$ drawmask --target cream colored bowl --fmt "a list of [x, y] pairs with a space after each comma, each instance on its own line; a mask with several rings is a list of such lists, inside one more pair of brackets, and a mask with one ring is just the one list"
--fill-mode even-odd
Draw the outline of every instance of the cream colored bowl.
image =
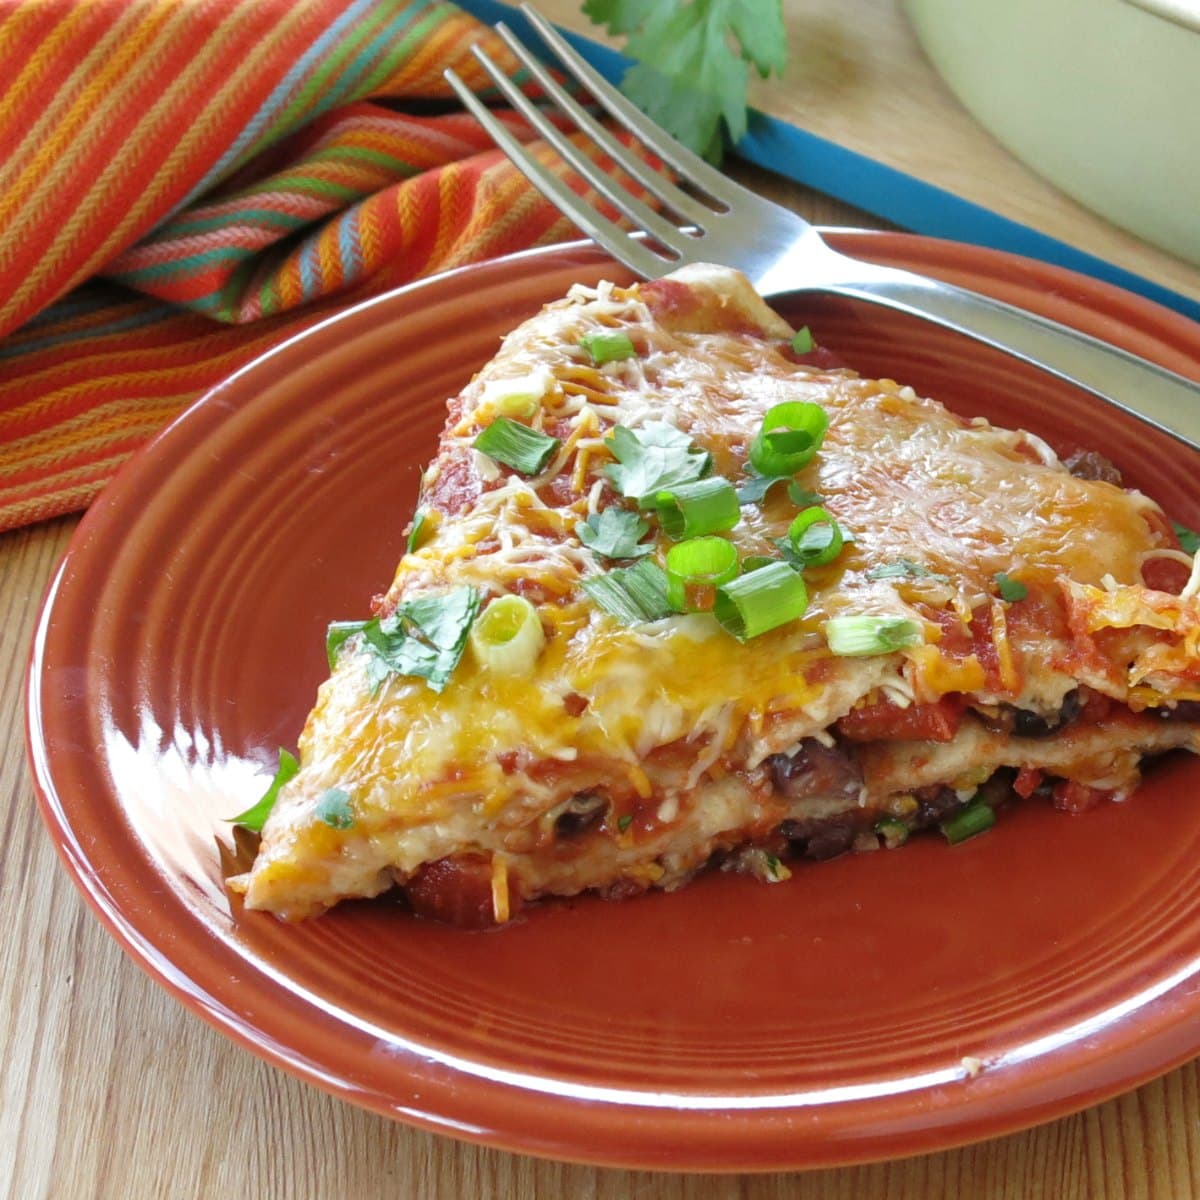
[[936, 68], [971, 113], [1020, 159], [1087, 207], [1178, 256], [1200, 264], [1200, 0], [1006, 0], [902, 0], [917, 36]]

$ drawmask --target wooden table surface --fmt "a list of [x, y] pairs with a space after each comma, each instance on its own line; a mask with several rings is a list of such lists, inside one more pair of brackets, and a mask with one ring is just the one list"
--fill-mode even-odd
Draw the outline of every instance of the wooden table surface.
[[[769, 1200], [959, 1200], [972, 1197], [1017, 1200], [1106, 1200], [1200, 1196], [1200, 1079], [1195, 1062], [1124, 1097], [1028, 1132], [954, 1151], [877, 1165], [785, 1175], [693, 1176], [618, 1171], [547, 1162], [457, 1142], [403, 1126], [340, 1102], [262, 1062], [191, 1015], [135, 967], [93, 917], [60, 865], [40, 822], [24, 757], [23, 678], [30, 638], [44, 588], [77, 522], [65, 518], [0, 536], [0, 894], [0, 1192], [13, 1200], [221, 1196], [399, 1198], [466, 1197], [673, 1200]], [[747, 181], [821, 223], [879, 224], [816, 194], [752, 171]]]

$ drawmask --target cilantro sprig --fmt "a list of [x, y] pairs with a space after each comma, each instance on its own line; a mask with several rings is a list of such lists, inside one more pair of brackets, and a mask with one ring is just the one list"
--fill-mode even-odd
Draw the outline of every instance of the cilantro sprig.
[[460, 586], [446, 593], [421, 597], [402, 603], [390, 616], [359, 622], [335, 622], [329, 626], [326, 643], [327, 653], [332, 668], [342, 647], [350, 638], [361, 636], [363, 649], [367, 654], [368, 683], [374, 691], [392, 674], [423, 678], [434, 691], [442, 692], [462, 657], [471, 625], [479, 611], [481, 600], [478, 592], [470, 586]]
[[650, 553], [653, 548], [652, 543], [642, 543], [638, 540], [648, 531], [649, 525], [635, 512], [611, 507], [591, 515], [586, 521], [575, 525], [575, 531], [581, 542], [596, 554], [611, 559], [624, 559], [640, 557]]
[[1188, 554], [1195, 555], [1200, 548], [1200, 535], [1188, 527], [1177, 521], [1172, 521], [1172, 525], [1183, 551]]
[[230, 819], [231, 824], [242, 827], [254, 833], [261, 833], [267, 819], [275, 804], [280, 791], [285, 784], [299, 772], [298, 759], [282, 747], [279, 751], [279, 763], [277, 771], [263, 796], [250, 808]]
[[751, 65], [761, 78], [781, 74], [786, 62], [786, 36], [780, 0], [590, 0], [585, 0], [583, 11], [595, 23], [606, 26], [610, 34], [627, 36], [626, 53], [636, 61], [620, 84], [626, 95], [679, 141], [714, 162], [720, 162], [725, 140], [737, 143], [748, 127], [746, 95]]
[[931, 571], [923, 565], [906, 558], [901, 558], [891, 562], [870, 568], [866, 573], [866, 578], [872, 581], [893, 578], [924, 578], [943, 583], [949, 583], [948, 577]]
[[647, 422], [635, 431], [621, 425], [614, 426], [606, 442], [617, 461], [606, 466], [605, 472], [618, 491], [624, 496], [635, 499], [640, 507], [651, 507], [656, 493], [703, 478], [712, 468], [711, 454], [695, 445], [687, 434], [666, 422]]

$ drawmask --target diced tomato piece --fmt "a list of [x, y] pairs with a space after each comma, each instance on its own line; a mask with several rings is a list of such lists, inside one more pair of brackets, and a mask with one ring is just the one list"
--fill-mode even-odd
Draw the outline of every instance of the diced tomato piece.
[[964, 696], [952, 694], [930, 703], [913, 704], [903, 709], [887, 701], [868, 702], [855, 707], [837, 722], [838, 733], [851, 740], [862, 741], [895, 740], [919, 740], [939, 742], [950, 742], [958, 730], [966, 703]]
[[1178, 595], [1186, 584], [1190, 574], [1189, 569], [1182, 563], [1174, 559], [1156, 558], [1145, 562], [1142, 568], [1142, 577], [1146, 586], [1151, 589]]
[[[443, 858], [422, 868], [405, 886], [405, 892], [412, 909], [421, 916], [443, 921], [462, 928], [483, 929], [495, 925], [492, 890], [492, 871], [490, 857], [478, 854], [463, 854]], [[510, 916], [520, 907], [520, 898], [515, 888], [509, 888]]]
[[1081, 813], [1095, 807], [1110, 796], [1109, 792], [1096, 789], [1073, 780], [1063, 780], [1054, 786], [1052, 794], [1054, 806], [1059, 809], [1074, 814]]
[[1044, 774], [1040, 769], [1022, 767], [1013, 782], [1012, 789], [1018, 796], [1026, 799], [1033, 794], [1041, 784]]

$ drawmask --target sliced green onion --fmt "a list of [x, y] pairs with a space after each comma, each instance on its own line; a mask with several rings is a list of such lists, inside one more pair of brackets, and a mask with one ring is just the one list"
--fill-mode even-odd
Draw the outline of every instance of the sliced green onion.
[[350, 794], [341, 789], [332, 788], [325, 791], [317, 802], [315, 816], [333, 829], [344, 830], [354, 827], [354, 819], [350, 804]]
[[1016, 602], [1026, 599], [1028, 595], [1028, 588], [1021, 582], [1013, 579], [1003, 572], [999, 572], [994, 577], [1001, 598], [1007, 602]]
[[532, 417], [555, 382], [553, 374], [544, 367], [530, 374], [513, 378], [488, 380], [484, 385], [479, 406], [501, 416], [526, 419]]
[[472, 446], [482, 453], [524, 475], [537, 475], [559, 449], [560, 441], [506, 417], [498, 417], [477, 436]]
[[742, 573], [749, 573], [760, 569], [773, 563], [781, 561], [777, 557], [758, 555], [751, 555], [746, 557], [742, 560], [741, 567]]
[[472, 625], [469, 638], [474, 656], [482, 667], [498, 675], [529, 675], [545, 644], [545, 637], [541, 622], [533, 605], [526, 598], [509, 593], [489, 603]]
[[772, 407], [765, 415], [759, 432], [751, 444], [749, 455], [751, 464], [762, 476], [794, 475], [815, 456], [828, 427], [828, 416], [819, 405], [807, 402], [787, 402]]
[[918, 620], [907, 618], [865, 615], [852, 615], [832, 618], [824, 624], [824, 630], [830, 651], [839, 656], [865, 656], [889, 653], [910, 646], [921, 644], [924, 640], [924, 628]]
[[815, 343], [812, 333], [807, 326], [803, 326], [797, 331], [792, 340], [791, 349], [797, 354], [801, 355], [809, 353], [814, 349]]
[[894, 849], [904, 844], [908, 839], [910, 832], [909, 826], [902, 820], [892, 817], [886, 817], [879, 820], [874, 827], [874, 832], [883, 838], [887, 849]]
[[819, 566], [829, 564], [840, 554], [844, 543], [843, 532], [838, 522], [822, 507], [815, 506], [804, 509], [790, 524], [788, 536], [793, 550], [804, 566]]
[[583, 580], [581, 585], [586, 594], [602, 609], [623, 623], [629, 625], [658, 620], [671, 614], [672, 608], [667, 597], [667, 578], [661, 567], [649, 559], [643, 559], [633, 566], [617, 569]]
[[987, 803], [977, 799], [971, 801], [967, 806], [940, 823], [939, 827], [946, 838], [951, 844], [956, 844], [985, 831], [995, 824], [995, 813]]
[[655, 503], [662, 528], [671, 538], [677, 541], [732, 529], [740, 520], [740, 507], [736, 490], [729, 481], [718, 475], [690, 483], [679, 484], [655, 494]]
[[738, 573], [737, 549], [728, 540], [713, 536], [705, 536], [678, 543], [667, 552], [666, 560], [667, 596], [673, 610], [681, 612], [707, 611], [713, 608], [718, 586], [736, 578]]
[[281, 748], [279, 752], [277, 771], [263, 796], [250, 808], [228, 820], [233, 824], [247, 829], [260, 834], [283, 786], [299, 772], [299, 764], [296, 758], [286, 750]]
[[594, 365], [602, 365], [608, 362], [628, 359], [636, 356], [636, 350], [630, 338], [626, 333], [618, 331], [598, 332], [585, 335], [580, 339], [580, 344], [588, 353]]
[[743, 642], [798, 618], [808, 606], [808, 595], [802, 576], [785, 562], [775, 562], [718, 587], [713, 611], [716, 618], [726, 630]]

